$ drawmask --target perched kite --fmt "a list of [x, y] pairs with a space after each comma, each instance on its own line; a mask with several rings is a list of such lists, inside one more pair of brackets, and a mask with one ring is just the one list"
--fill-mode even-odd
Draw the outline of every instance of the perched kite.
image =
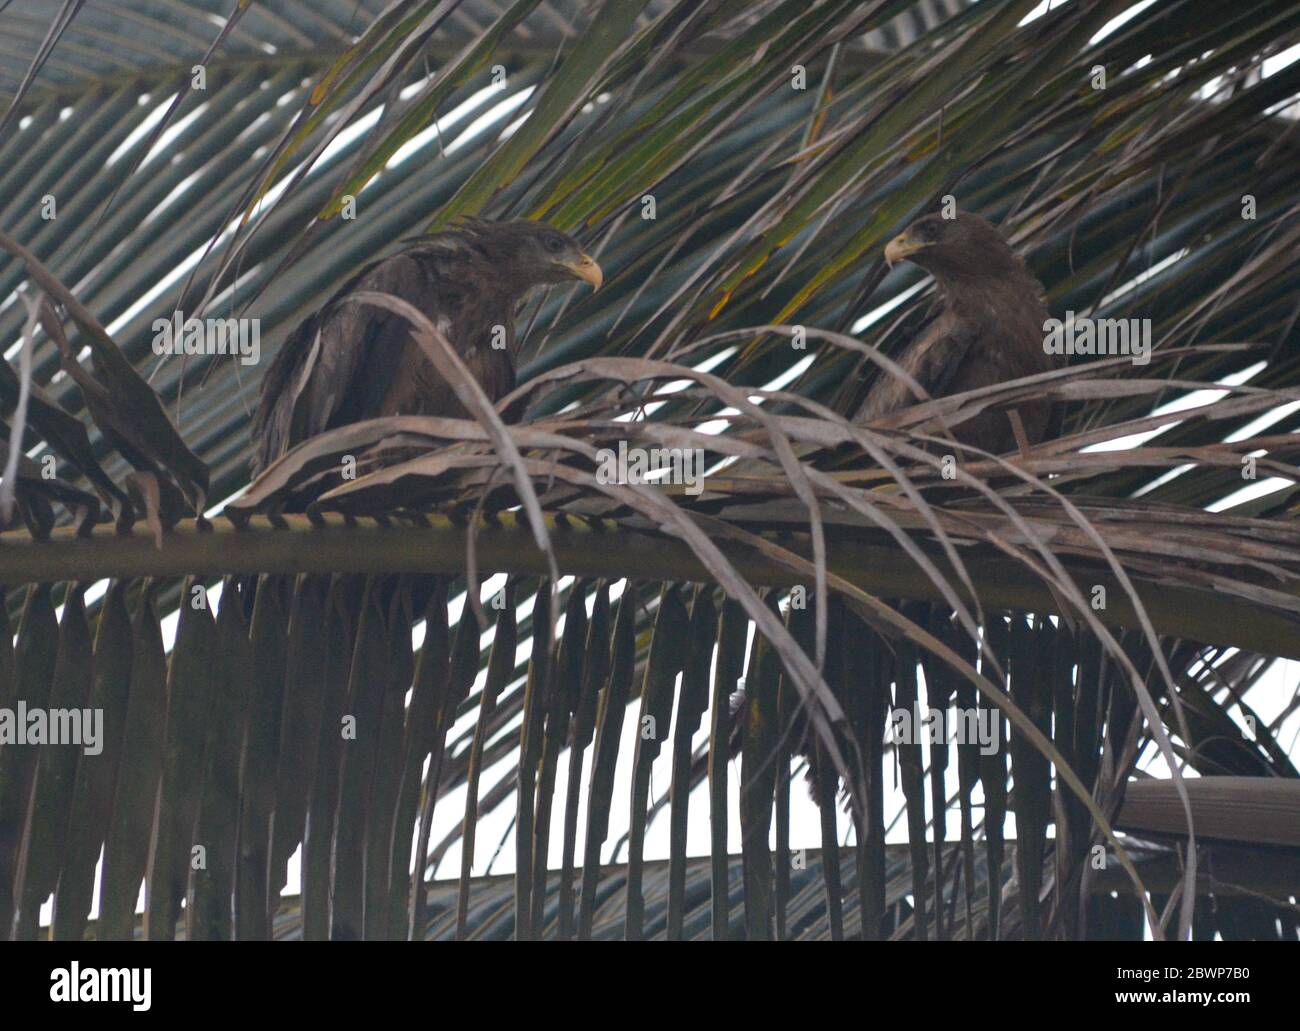
[[[885, 257], [890, 265], [905, 259], [932, 273], [937, 283], [943, 312], [904, 353], [897, 363], [932, 397], [951, 395], [1058, 368], [1059, 358], [1044, 352], [1044, 323], [1048, 317], [1042, 299], [1043, 289], [992, 223], [972, 213], [959, 213], [950, 220], [934, 214], [919, 219], [886, 246]], [[952, 428], [954, 439], [997, 455], [1013, 450], [1018, 443], [1009, 413], [1000, 410], [987, 412]], [[920, 400], [902, 379], [883, 373], [872, 386], [853, 422], [863, 424]], [[1038, 443], [1048, 434], [1053, 412], [1049, 401], [1031, 401], [1016, 408], [1024, 428], [1026, 444]]]
[[[991, 222], [971, 213], [960, 213], [950, 220], [936, 215], [920, 218], [887, 245], [884, 256], [890, 265], [908, 259], [933, 274], [938, 286], [943, 311], [904, 352], [897, 362], [931, 398], [955, 394], [1057, 368], [1062, 359], [1044, 352], [1044, 322], [1049, 318], [1042, 302], [1042, 288]], [[955, 440], [997, 455], [1017, 448], [1016, 432], [1007, 411], [990, 411], [951, 428]], [[902, 379], [882, 371], [852, 421], [861, 425], [921, 401]], [[795, 750], [806, 759], [810, 794], [819, 805], [824, 803], [823, 777], [838, 779], [821, 765], [829, 761], [815, 747], [814, 733], [801, 713], [794, 718]], [[1055, 431], [1053, 406], [1047, 401], [1031, 401], [1017, 406], [1027, 444], [1037, 443]], [[733, 709], [745, 703], [743, 695], [733, 699]]]
[[389, 294], [409, 302], [443, 333], [492, 401], [506, 394], [515, 385], [515, 317], [518, 306], [534, 288], [578, 279], [598, 288], [603, 280], [600, 266], [567, 235], [541, 222], [467, 220], [365, 267], [290, 334], [267, 371], [253, 425], [254, 473], [264, 469], [292, 447], [328, 429], [387, 415], [433, 415], [468, 417], [449, 383], [441, 377], [416, 342], [410, 321], [395, 312], [354, 297], [359, 291]]

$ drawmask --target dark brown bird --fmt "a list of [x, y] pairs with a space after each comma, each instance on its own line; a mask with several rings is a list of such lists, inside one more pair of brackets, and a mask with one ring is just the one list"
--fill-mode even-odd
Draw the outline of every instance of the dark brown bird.
[[[951, 395], [1057, 368], [1061, 359], [1044, 352], [1044, 322], [1049, 318], [1042, 299], [1043, 289], [992, 223], [979, 216], [963, 211], [950, 220], [934, 214], [920, 218], [887, 245], [884, 256], [890, 265], [905, 259], [932, 273], [937, 283], [943, 311], [919, 338], [905, 350], [898, 362], [931, 397]], [[1013, 450], [1017, 443], [1010, 417], [1006, 411], [989, 411], [952, 428], [955, 440], [998, 455]], [[919, 401], [903, 380], [882, 372], [870, 389], [853, 422], [863, 424]], [[1037, 400], [1017, 407], [1029, 445], [1040, 441], [1048, 434], [1053, 413], [1051, 403]]]
[[[1044, 322], [1048, 319], [1041, 286], [991, 222], [971, 213], [958, 213], [952, 220], [933, 215], [920, 218], [887, 245], [884, 255], [890, 265], [907, 259], [933, 274], [938, 286], [943, 311], [904, 352], [897, 362], [931, 397], [947, 396], [1057, 368], [1062, 359], [1044, 352]], [[994, 454], [1004, 454], [1018, 446], [1013, 425], [1006, 411], [990, 411], [951, 428], [954, 439]], [[853, 419], [860, 425], [919, 402], [905, 381], [882, 371]], [[795, 713], [792, 731], [795, 752], [806, 760], [809, 792], [820, 806], [824, 800], [819, 765], [825, 759], [815, 748], [812, 730], [801, 713]], [[1055, 431], [1053, 406], [1048, 401], [1032, 401], [1017, 407], [1028, 445], [1038, 442]], [[831, 621], [843, 618], [835, 609], [842, 603], [832, 599]], [[732, 699], [733, 710], [744, 704], [743, 696]], [[853, 699], [841, 699], [851, 712]]]
[[445, 334], [492, 401], [506, 394], [515, 384], [516, 339], [514, 321], [519, 305], [535, 288], [579, 279], [597, 289], [602, 283], [602, 269], [571, 237], [541, 222], [468, 220], [416, 242], [362, 269], [289, 335], [266, 374], [253, 424], [254, 473], [260, 472], [295, 445], [326, 430], [389, 414], [468, 417], [449, 384], [440, 376], [416, 343], [409, 321], [397, 314], [353, 298], [360, 291], [390, 294], [409, 302]]

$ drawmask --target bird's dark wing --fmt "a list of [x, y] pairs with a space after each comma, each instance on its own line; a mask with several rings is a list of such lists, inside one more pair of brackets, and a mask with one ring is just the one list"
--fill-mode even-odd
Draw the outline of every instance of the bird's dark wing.
[[[907, 349], [898, 364], [932, 399], [969, 388], [957, 385], [970, 378], [972, 353], [977, 347], [979, 334], [972, 327], [953, 319], [941, 317], [912, 345]], [[881, 370], [853, 421], [860, 424], [921, 402], [912, 389], [903, 379]]]
[[322, 309], [301, 323], [279, 349], [264, 382], [260, 407], [254, 425], [257, 470], [263, 469], [294, 445], [329, 428], [377, 415], [401, 368], [401, 356], [412, 336], [408, 320], [383, 308], [349, 299], [360, 290], [390, 294], [414, 304], [437, 324], [436, 294], [430, 268], [416, 256], [405, 251], [369, 265], [345, 284]]
[[[1044, 355], [1040, 337], [1034, 332], [1032, 320], [1018, 319], [973, 321], [944, 313], [903, 357], [900, 364], [932, 398], [967, 392], [1051, 369], [1054, 360]], [[1006, 412], [994, 410], [982, 413], [951, 429], [956, 440], [998, 455], [1013, 449], [1017, 443], [1012, 423]], [[873, 385], [854, 422], [861, 424], [919, 402], [910, 388], [898, 378], [883, 373]], [[1037, 443], [1048, 433], [1052, 407], [1048, 402], [1026, 401], [1018, 407], [1028, 443]]]
[[380, 409], [400, 368], [402, 355], [412, 339], [412, 325], [403, 317], [384, 308], [351, 300], [349, 295], [363, 291], [393, 295], [411, 303], [437, 324], [440, 320], [435, 293], [423, 262], [408, 252], [381, 261], [362, 272], [346, 295], [331, 303], [324, 312], [315, 369], [308, 376], [301, 423], [302, 439], [318, 434], [329, 427], [383, 414]]

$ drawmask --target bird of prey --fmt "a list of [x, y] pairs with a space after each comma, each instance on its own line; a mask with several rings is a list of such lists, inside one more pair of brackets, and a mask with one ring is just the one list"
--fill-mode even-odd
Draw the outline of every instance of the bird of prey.
[[468, 416], [451, 388], [421, 351], [408, 320], [393, 312], [354, 298], [361, 291], [395, 295], [421, 311], [446, 337], [492, 401], [497, 400], [515, 386], [515, 310], [534, 288], [576, 280], [600, 287], [603, 271], [571, 237], [539, 221], [494, 222], [468, 219], [444, 231], [410, 242], [401, 250], [362, 269], [289, 335], [265, 376], [252, 430], [254, 474], [264, 469], [292, 447], [324, 431], [371, 418], [394, 415]]
[[[918, 219], [884, 249], [889, 265], [907, 259], [935, 276], [942, 305], [940, 316], [905, 351], [898, 363], [932, 397], [951, 395], [1058, 368], [1060, 357], [1044, 353], [1044, 323], [1048, 317], [1042, 299], [1043, 289], [992, 223], [977, 215], [961, 211], [952, 218], [931, 215]], [[1014, 449], [1018, 442], [1008, 412], [991, 410], [952, 428], [955, 440], [998, 455]], [[872, 385], [853, 422], [860, 425], [919, 401], [902, 379], [883, 373]], [[1017, 407], [1027, 444], [1038, 443], [1049, 433], [1053, 412], [1049, 401], [1032, 401]]]
[[[948, 220], [936, 214], [919, 219], [888, 244], [883, 254], [890, 265], [906, 259], [932, 273], [937, 283], [943, 310], [917, 340], [907, 346], [897, 362], [931, 398], [951, 395], [1057, 368], [1061, 359], [1044, 351], [1044, 323], [1048, 317], [1042, 299], [1043, 289], [993, 224], [975, 214], [963, 212]], [[1005, 411], [989, 411], [951, 428], [956, 441], [997, 455], [1013, 450], [1018, 443], [1012, 421]], [[859, 426], [919, 402], [909, 385], [900, 378], [881, 371], [853, 419]], [[803, 714], [794, 715], [794, 750], [806, 759], [809, 789], [814, 801], [823, 805], [824, 756], [815, 749], [814, 732]], [[1042, 399], [1017, 406], [1027, 444], [1037, 443], [1055, 431], [1053, 405]], [[831, 599], [831, 620], [843, 618], [840, 600]], [[733, 699], [733, 708], [744, 704], [743, 696]]]

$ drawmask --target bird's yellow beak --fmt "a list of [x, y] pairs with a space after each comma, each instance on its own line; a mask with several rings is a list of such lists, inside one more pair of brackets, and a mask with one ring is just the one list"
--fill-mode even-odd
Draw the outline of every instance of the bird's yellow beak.
[[895, 263], [903, 260], [912, 254], [924, 248], [925, 244], [912, 241], [908, 238], [908, 234], [905, 232], [892, 239], [885, 249], [884, 256], [888, 266], [892, 268]]
[[603, 283], [603, 274], [601, 269], [594, 259], [584, 253], [577, 261], [559, 263], [576, 278], [585, 282], [592, 286], [593, 290], [600, 288]]

